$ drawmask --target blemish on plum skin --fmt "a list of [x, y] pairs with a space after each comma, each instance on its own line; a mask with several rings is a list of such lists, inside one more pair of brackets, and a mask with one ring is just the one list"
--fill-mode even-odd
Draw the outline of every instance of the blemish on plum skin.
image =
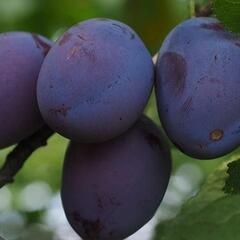
[[173, 52], [168, 52], [164, 53], [159, 62], [160, 66], [160, 79], [162, 79], [164, 84], [169, 84], [173, 91], [176, 97], [177, 96], [181, 96], [183, 93], [185, 89], [187, 73], [187, 63], [184, 57], [181, 55], [177, 53]]
[[240, 134], [240, 127], [239, 129], [231, 133], [234, 134]]
[[58, 115], [59, 114], [63, 116], [64, 117], [66, 117], [68, 112], [71, 108], [69, 107], [67, 107], [63, 104], [62, 106], [58, 108], [54, 108], [50, 109], [50, 112], [55, 114]]
[[77, 211], [73, 211], [71, 214], [71, 219], [72, 217], [73, 221], [81, 225], [82, 226], [87, 238], [90, 239], [98, 239], [100, 235], [100, 234], [104, 227], [100, 220], [101, 219], [98, 219], [94, 221], [83, 218], [79, 215]]
[[97, 207], [101, 209], [103, 209], [104, 208], [102, 200], [98, 195], [97, 200]]
[[184, 103], [183, 104], [181, 110], [184, 112], [188, 113], [191, 109], [191, 107], [193, 103], [193, 98], [192, 97], [188, 97]]
[[235, 44], [237, 47], [240, 47], [240, 41], [236, 41]]
[[116, 233], [114, 231], [110, 231], [109, 233], [109, 237], [110, 235], [111, 237]]
[[162, 145], [160, 140], [158, 136], [155, 135], [150, 133], [151, 134], [147, 134], [145, 137], [145, 139], [146, 139], [148, 143], [152, 148], [157, 147], [160, 149], [162, 149]]
[[68, 42], [70, 39], [72, 35], [71, 33], [66, 32], [61, 38], [59, 42], [59, 46], [61, 46]]
[[208, 29], [208, 30], [221, 31], [225, 31], [224, 25], [220, 23], [203, 23], [202, 25], [201, 23], [201, 28]]
[[85, 102], [88, 104], [92, 105], [100, 103], [102, 101], [99, 99], [97, 99], [93, 96], [91, 96], [87, 98]]
[[71, 49], [69, 53], [68, 54], [66, 59], [69, 60], [77, 55], [80, 50], [80, 45], [76, 44], [78, 45], [76, 45], [72, 48]]
[[121, 29], [124, 34], [128, 34], [129, 35], [131, 40], [133, 40], [135, 38], [135, 34], [123, 26], [120, 25], [116, 23], [112, 23], [112, 25], [120, 29]]
[[37, 48], [42, 49], [44, 57], [45, 56], [46, 56], [49, 51], [51, 47], [48, 43], [41, 39], [37, 34], [33, 33], [32, 32], [32, 36], [36, 44]]
[[119, 80], [115, 80], [114, 82], [109, 84], [107, 87], [107, 89], [111, 89], [116, 86], [119, 82]]
[[204, 149], [203, 145], [201, 144], [197, 144], [200, 149]]
[[85, 41], [87, 41], [87, 39], [81, 35], [79, 34], [78, 33], [77, 37], [82, 40]]
[[202, 84], [206, 82], [214, 84], [221, 84], [222, 81], [216, 78], [211, 77], [207, 76], [204, 76], [200, 78], [197, 82], [198, 84]]
[[119, 207], [120, 205], [121, 207], [121, 203], [118, 201], [117, 200], [115, 197], [109, 197], [109, 201], [111, 205]]
[[70, 50], [67, 55], [66, 58], [67, 62], [68, 61], [75, 57], [85, 56], [93, 63], [95, 63], [97, 59], [96, 56], [95, 50], [94, 48], [86, 47], [82, 46], [80, 43], [76, 43]]
[[203, 150], [207, 148], [207, 144], [201, 143], [197, 143], [196, 145], [199, 149]]
[[224, 134], [223, 130], [220, 129], [216, 129], [212, 131], [209, 136], [210, 136], [210, 140], [214, 141], [218, 141], [222, 139]]

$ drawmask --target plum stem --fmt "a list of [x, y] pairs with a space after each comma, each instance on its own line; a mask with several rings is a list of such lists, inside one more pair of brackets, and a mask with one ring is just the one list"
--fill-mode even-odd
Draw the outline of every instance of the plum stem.
[[191, 18], [195, 17], [196, 13], [195, 10], [196, 10], [195, 5], [195, 0], [189, 0], [189, 4], [190, 18]]
[[34, 151], [43, 146], [47, 146], [47, 141], [54, 133], [48, 126], [44, 125], [42, 128], [32, 135], [18, 143], [18, 144], [8, 155], [3, 165], [0, 170], [0, 188], [1, 188], [7, 184], [12, 183], [14, 180], [15, 175], [21, 170], [23, 166], [27, 159], [31, 156]]
[[203, 5], [199, 5], [199, 4], [195, 6], [195, 16], [198, 17], [210, 17], [213, 13], [213, 6], [212, 8], [213, 4], [212, 1], [207, 2], [209, 3]]

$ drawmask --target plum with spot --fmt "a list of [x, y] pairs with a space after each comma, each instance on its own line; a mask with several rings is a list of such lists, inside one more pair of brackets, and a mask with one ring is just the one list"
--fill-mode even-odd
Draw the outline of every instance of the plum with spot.
[[64, 164], [61, 195], [64, 209], [69, 222], [75, 231], [85, 240], [95, 239], [104, 240], [121, 240], [132, 234], [139, 229], [151, 219], [161, 202], [166, 190], [170, 176], [171, 166], [171, 158], [169, 148], [159, 129], [151, 120], [146, 117], [142, 117], [132, 128], [119, 137], [103, 143], [93, 144], [87, 144], [72, 142], [69, 147], [66, 155]]
[[0, 34], [0, 115], [0, 149], [16, 143], [35, 132], [43, 123], [38, 107], [36, 93], [36, 88], [38, 76], [43, 60], [51, 45], [50, 41], [38, 35], [24, 32], [11, 32]]
[[68, 138], [80, 142], [99, 142], [108, 140], [121, 134], [133, 125], [141, 115], [148, 100], [153, 86], [154, 78], [154, 67], [150, 54], [137, 34], [128, 26], [120, 22], [108, 19], [92, 19], [76, 25], [69, 29], [57, 42], [50, 51], [44, 63], [40, 73], [37, 91], [38, 101], [43, 118], [55, 131]]
[[203, 159], [209, 159], [218, 157], [227, 154], [240, 145], [240, 96], [239, 92], [240, 80], [240, 68], [238, 67], [240, 60], [240, 38], [225, 30], [221, 24], [217, 19], [209, 18], [195, 18], [186, 21], [177, 26], [167, 37], [160, 50], [156, 68], [157, 73], [156, 90], [159, 114], [163, 125], [170, 139], [185, 153], [196, 158]]

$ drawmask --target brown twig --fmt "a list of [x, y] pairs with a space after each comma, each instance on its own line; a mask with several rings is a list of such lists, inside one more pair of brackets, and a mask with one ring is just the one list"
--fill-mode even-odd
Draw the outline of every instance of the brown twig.
[[210, 2], [204, 5], [196, 5], [195, 13], [196, 17], [208, 17], [212, 15], [213, 14], [212, 1], [210, 1]]
[[47, 143], [48, 138], [52, 136], [54, 132], [47, 126], [45, 125], [38, 131], [31, 136], [21, 141], [8, 155], [5, 161], [5, 162], [0, 170], [0, 188], [1, 188], [7, 184], [13, 182], [15, 176], [20, 170], [23, 166], [26, 161], [31, 155], [34, 151], [41, 147], [46, 145]]

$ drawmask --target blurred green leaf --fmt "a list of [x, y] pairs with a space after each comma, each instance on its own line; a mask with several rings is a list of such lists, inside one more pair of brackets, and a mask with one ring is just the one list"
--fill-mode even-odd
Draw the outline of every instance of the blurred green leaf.
[[162, 42], [170, 31], [180, 22], [184, 20], [188, 17], [188, 1], [170, 0], [151, 0], [151, 2], [146, 0], [140, 0], [136, 1], [128, 0], [126, 2], [124, 14], [125, 14], [126, 23], [133, 27], [143, 40], [146, 44], [147, 48], [150, 50], [153, 55], [159, 51]]
[[[62, 167], [68, 140], [56, 134], [50, 138], [46, 147], [39, 148], [36, 152], [34, 152], [30, 158], [26, 162], [23, 168], [17, 175], [15, 179], [14, 183], [9, 185], [11, 190], [16, 194], [20, 191], [23, 186], [35, 181], [40, 181], [47, 182], [50, 186], [53, 191], [58, 191], [60, 188]], [[4, 150], [0, 151], [0, 164], [2, 164], [8, 153], [12, 147]]]
[[47, 182], [54, 191], [58, 191], [60, 189], [61, 177], [62, 167], [68, 140], [56, 134], [48, 141], [48, 145], [37, 150], [26, 163], [23, 170], [19, 174], [16, 179], [15, 184], [19, 184], [24, 185], [31, 182], [35, 181], [39, 181], [39, 180]]
[[180, 214], [174, 219], [163, 222], [157, 226], [156, 233], [154, 240], [221, 240], [237, 240], [236, 236], [240, 236], [240, 230], [239, 226], [240, 222], [240, 195], [228, 195], [224, 193], [223, 189], [227, 175], [227, 163], [225, 162], [214, 172], [209, 177], [197, 196], [188, 201], [184, 206]]
[[213, 3], [214, 8], [214, 12], [219, 20], [225, 25], [227, 29], [236, 33], [240, 33], [240, 0], [214, 0]]
[[53, 238], [53, 233], [46, 227], [39, 224], [32, 224], [25, 232], [19, 236], [17, 240], [30, 240], [34, 239], [39, 240], [52, 240]]

